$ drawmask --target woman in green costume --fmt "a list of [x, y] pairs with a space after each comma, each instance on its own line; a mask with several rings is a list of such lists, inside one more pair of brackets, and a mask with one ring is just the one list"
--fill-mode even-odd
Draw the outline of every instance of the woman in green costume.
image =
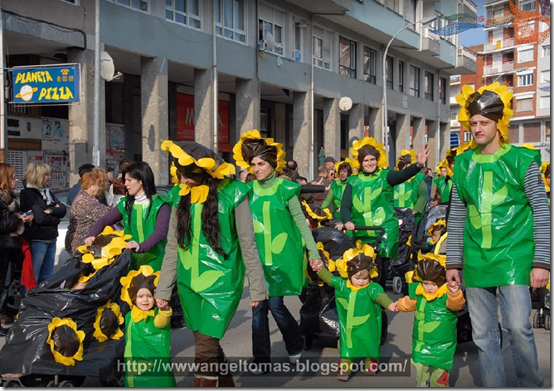
[[[388, 264], [390, 259], [396, 259], [398, 251], [399, 225], [398, 219], [394, 210], [393, 187], [409, 179], [418, 173], [425, 164], [428, 154], [427, 145], [422, 145], [419, 151], [416, 164], [399, 171], [384, 169], [387, 165], [387, 156], [382, 144], [378, 144], [374, 138], [364, 137], [366, 138], [354, 142], [350, 150], [353, 157], [353, 165], [360, 170], [357, 175], [349, 177], [343, 196], [341, 204], [341, 216], [345, 228], [350, 231], [355, 230], [355, 226], [379, 226], [384, 228], [385, 232], [380, 250], [381, 260], [379, 282], [385, 289]], [[364, 243], [373, 243], [378, 231], [354, 231], [354, 239], [360, 240]]]
[[133, 251], [131, 262], [129, 266], [129, 270], [138, 270], [141, 265], [151, 265], [155, 272], [160, 270], [165, 251], [170, 212], [170, 208], [166, 200], [159, 195], [156, 191], [153, 172], [147, 162], [134, 162], [123, 171], [127, 195], [120, 200], [115, 208], [98, 220], [88, 233], [85, 243], [88, 247], [92, 244], [96, 236], [101, 233], [106, 226], [111, 226], [122, 220], [124, 225], [124, 233], [132, 236], [125, 248]]
[[[427, 187], [424, 182], [425, 175], [419, 171], [416, 175], [407, 181], [398, 185], [394, 186], [394, 206], [401, 208], [410, 208], [415, 216], [415, 222], [418, 223], [424, 210], [427, 200]], [[412, 164], [416, 163], [416, 154], [414, 150], [401, 150], [401, 156], [397, 159], [396, 170], [401, 170]]]
[[[344, 190], [347, 184], [347, 178], [352, 175], [353, 171], [350, 159], [348, 159], [335, 163], [335, 175], [336, 179], [332, 182], [331, 182], [329, 191], [321, 206], [324, 210], [333, 204], [333, 217], [340, 220], [340, 206]], [[338, 229], [342, 229], [342, 227], [337, 227]]]
[[[290, 361], [294, 362], [300, 357], [303, 346], [303, 342], [298, 324], [284, 304], [283, 296], [300, 295], [304, 281], [304, 251], [303, 238], [309, 253], [309, 261], [319, 260], [319, 253], [303, 214], [299, 200], [300, 185], [277, 177], [285, 165], [283, 146], [269, 138], [261, 138], [257, 130], [245, 132], [233, 149], [234, 157], [238, 165], [256, 175], [256, 180], [248, 183], [250, 190], [250, 206], [254, 222], [255, 238], [264, 270], [265, 279], [268, 287], [269, 299], [261, 302], [258, 306], [253, 308], [252, 335], [254, 364], [266, 364], [270, 362], [271, 348], [268, 318], [268, 311], [271, 311], [283, 336]], [[260, 374], [267, 372], [266, 365], [259, 365], [251, 373]]]
[[156, 295], [158, 307], [165, 308], [176, 283], [187, 326], [193, 331], [195, 342], [195, 363], [200, 366], [195, 375], [195, 386], [209, 387], [220, 386], [235, 386], [231, 374], [227, 372], [222, 373], [209, 367], [224, 362], [225, 358], [219, 342], [237, 309], [243, 290], [245, 270], [248, 275], [252, 307], [256, 307], [262, 300], [267, 298], [262, 269], [254, 240], [253, 225], [248, 200], [248, 186], [241, 182], [227, 177], [235, 172], [234, 166], [225, 162], [211, 150], [195, 142], [183, 142], [178, 145], [170, 141], [164, 141], [161, 148], [171, 153], [174, 159], [171, 170], [172, 175], [179, 184], [170, 192], [173, 203], [170, 222], [171, 227]]
[[436, 187], [436, 191], [435, 200], [441, 203], [449, 203], [453, 183], [452, 180], [452, 170], [446, 165], [446, 161], [443, 161], [437, 168], [437, 172], [440, 172], [440, 176], [433, 180]]
[[[418, 261], [412, 277], [413, 282], [409, 285], [409, 295], [398, 300], [396, 304], [399, 311], [406, 312], [416, 311], [415, 316], [412, 340], [412, 363], [416, 371], [416, 377], [417, 387], [449, 387], [449, 372], [452, 368], [454, 355], [457, 343], [456, 334], [457, 312], [465, 306], [465, 299], [459, 287], [449, 287], [446, 281], [445, 256], [430, 253], [423, 255], [419, 252]], [[429, 367], [433, 367], [434, 371], [431, 376]]]
[[376, 255], [373, 248], [369, 245], [358, 242], [358, 247], [346, 251], [341, 259], [337, 260], [334, 265], [340, 276], [335, 276], [327, 269], [323, 267], [323, 263], [316, 264], [313, 269], [324, 282], [335, 289], [335, 298], [340, 327], [340, 351], [341, 361], [338, 381], [348, 381], [351, 374], [351, 366], [354, 358], [364, 357], [365, 374], [375, 375], [380, 358], [381, 324], [382, 320], [380, 306], [391, 311], [396, 311], [396, 307], [393, 301], [386, 294], [380, 285], [371, 281], [378, 275], [377, 268], [374, 263]]

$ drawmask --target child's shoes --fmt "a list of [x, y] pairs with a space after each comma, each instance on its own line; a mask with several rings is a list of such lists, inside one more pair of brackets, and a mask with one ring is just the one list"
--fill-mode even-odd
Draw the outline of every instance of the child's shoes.
[[340, 381], [346, 382], [349, 381], [352, 370], [351, 367], [352, 363], [351, 360], [347, 360], [343, 359], [339, 362], [339, 372], [336, 378]]
[[378, 370], [379, 361], [374, 359], [369, 358], [365, 358], [364, 363], [364, 375], [373, 376], [377, 374]]
[[340, 381], [344, 382], [348, 382], [350, 378], [351, 372], [346, 370], [340, 369], [339, 370], [339, 374], [337, 375], [337, 379]]

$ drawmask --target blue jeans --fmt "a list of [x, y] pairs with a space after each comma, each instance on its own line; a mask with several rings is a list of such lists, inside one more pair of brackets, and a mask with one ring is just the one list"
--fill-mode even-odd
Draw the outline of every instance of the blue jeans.
[[537, 352], [530, 317], [532, 307], [528, 286], [520, 285], [512, 285], [495, 288], [467, 288], [466, 292], [469, 314], [471, 319], [473, 339], [478, 348], [482, 382], [484, 387], [506, 387], [506, 381], [502, 354], [499, 337], [496, 294], [497, 288], [502, 318], [502, 325], [508, 332], [508, 337], [519, 386], [524, 387], [539, 387], [543, 385], [544, 379], [538, 372], [538, 365]]
[[37, 284], [51, 277], [54, 268], [56, 248], [56, 242], [47, 243], [31, 241], [30, 245], [32, 257], [33, 268], [35, 279]]
[[303, 340], [301, 336], [299, 326], [297, 322], [286, 307], [282, 296], [278, 297], [271, 297], [267, 300], [259, 302], [258, 306], [253, 308], [252, 331], [253, 357], [258, 363], [270, 362], [271, 351], [271, 347], [268, 316], [268, 310], [271, 312], [283, 337], [286, 349], [289, 355], [297, 354], [301, 352], [303, 348]]

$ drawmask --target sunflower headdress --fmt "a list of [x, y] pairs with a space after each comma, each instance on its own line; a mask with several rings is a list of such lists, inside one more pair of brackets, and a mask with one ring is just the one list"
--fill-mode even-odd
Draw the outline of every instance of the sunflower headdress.
[[[466, 129], [470, 130], [470, 118], [475, 115], [479, 114], [498, 122], [498, 126], [501, 136], [500, 140], [502, 144], [509, 143], [509, 125], [513, 112], [511, 108], [511, 102], [513, 95], [505, 85], [501, 85], [499, 81], [487, 86], [483, 86], [476, 91], [469, 85], [463, 85], [461, 93], [456, 96], [456, 100], [460, 106], [460, 111], [458, 116], [458, 120]], [[470, 143], [472, 148], [476, 148], [477, 145], [473, 139]]]
[[124, 323], [124, 319], [121, 313], [121, 309], [117, 303], [113, 303], [110, 299], [104, 306], [98, 308], [94, 324], [94, 331], [93, 335], [99, 342], [103, 342], [109, 339], [118, 340], [124, 335], [119, 326]]
[[340, 169], [342, 169], [348, 167], [350, 168], [350, 173], [349, 175], [355, 174], [358, 170], [354, 167], [352, 159], [347, 158], [343, 161], [340, 161], [336, 162], [334, 167], [335, 169], [335, 178], [339, 178], [340, 176], [340, 172], [339, 174]]
[[545, 184], [545, 189], [547, 193], [550, 192], [550, 186], [547, 185], [546, 180], [546, 176], [547, 170], [550, 171], [550, 161], [544, 161], [541, 166], [540, 168], [541, 176], [542, 174], [543, 181]]
[[55, 360], [57, 362], [66, 366], [74, 366], [76, 361], [82, 361], [83, 357], [83, 341], [85, 338], [85, 332], [77, 329], [76, 323], [71, 318], [61, 318], [55, 317], [48, 326], [49, 335], [46, 341], [49, 346]]
[[258, 157], [261, 159], [266, 161], [271, 164], [277, 174], [281, 174], [286, 165], [285, 156], [285, 152], [281, 143], [275, 142], [273, 138], [262, 138], [256, 128], [241, 135], [240, 139], [233, 148], [233, 158], [238, 166], [242, 168], [247, 169], [250, 173], [254, 173], [251, 167], [251, 162], [254, 157]]
[[378, 143], [374, 138], [368, 137], [364, 137], [363, 139], [354, 141], [350, 149], [350, 153], [352, 156], [352, 164], [356, 169], [361, 170], [360, 164], [358, 158], [360, 151], [364, 149], [373, 153], [378, 152], [379, 154], [379, 158], [377, 162], [378, 169], [384, 168], [388, 166], [387, 155], [383, 143]]
[[435, 229], [441, 227], [446, 228], [446, 223], [445, 219], [439, 219], [429, 227], [427, 232], [428, 236], [432, 236]]
[[121, 293], [121, 300], [125, 302], [132, 308], [138, 291], [142, 288], [147, 288], [153, 293], [158, 283], [160, 272], [155, 272], [151, 266], [147, 265], [142, 265], [139, 270], [133, 270], [128, 272], [127, 276], [121, 278], [120, 282], [122, 286]]
[[303, 199], [302, 204], [307, 215], [306, 217], [310, 218], [319, 222], [322, 222], [327, 220], [331, 220], [333, 218], [328, 208], [323, 209], [323, 208], [318, 207], [314, 212], [310, 206], [305, 200], [304, 201]]
[[418, 254], [418, 261], [415, 267], [412, 279], [414, 281], [421, 282], [425, 280], [435, 282], [440, 287], [446, 283], [446, 256], [430, 253], [422, 254], [420, 250]]
[[209, 191], [209, 187], [203, 184], [191, 187], [187, 184], [181, 183], [179, 178], [177, 165], [181, 166], [188, 177], [192, 179], [198, 178], [199, 183], [204, 175], [208, 175], [219, 180], [235, 173], [235, 167], [231, 164], [226, 162], [211, 150], [196, 142], [188, 141], [176, 143], [170, 140], [164, 140], [161, 145], [161, 149], [165, 151], [169, 151], [174, 159], [171, 166], [170, 171], [172, 178], [172, 183], [180, 186], [179, 196], [184, 196], [191, 193], [191, 203], [204, 202], [207, 198]]
[[440, 175], [440, 172], [441, 168], [445, 168], [448, 176], [452, 177], [454, 175], [452, 169], [451, 169], [447, 159], [443, 159], [436, 167], [435, 169]]
[[395, 168], [397, 170], [399, 169], [399, 165], [401, 161], [407, 162], [407, 163], [411, 164], [415, 164], [417, 160], [416, 151], [412, 149], [413, 150], [410, 150], [402, 149], [400, 156], [397, 160]]
[[370, 279], [373, 280], [378, 276], [378, 269], [374, 262], [376, 254], [372, 246], [366, 244], [362, 244], [360, 240], [356, 242], [356, 247], [345, 251], [342, 258], [335, 260], [336, 269], [343, 278], [348, 278], [362, 270], [368, 270]]

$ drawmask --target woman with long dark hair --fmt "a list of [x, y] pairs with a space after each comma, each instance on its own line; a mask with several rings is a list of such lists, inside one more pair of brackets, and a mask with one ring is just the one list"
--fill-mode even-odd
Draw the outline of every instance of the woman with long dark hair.
[[125, 234], [133, 235], [124, 249], [133, 249], [132, 259], [129, 268], [137, 271], [141, 265], [151, 265], [155, 272], [161, 270], [162, 261], [164, 256], [170, 213], [170, 208], [166, 200], [159, 195], [156, 190], [153, 173], [149, 165], [145, 162], [134, 162], [126, 168], [123, 174], [127, 195], [119, 201], [116, 207], [97, 221], [88, 233], [85, 243], [89, 247], [97, 235], [101, 233], [106, 226], [115, 224], [122, 220]]
[[193, 331], [195, 342], [195, 362], [199, 368], [195, 374], [195, 387], [235, 386], [231, 374], [214, 372], [212, 365], [225, 362], [224, 355], [219, 342], [236, 310], [241, 298], [244, 282], [245, 268], [249, 279], [251, 306], [255, 307], [267, 297], [262, 268], [254, 239], [253, 224], [248, 201], [248, 186], [227, 176], [234, 173], [234, 167], [224, 161], [211, 150], [195, 142], [183, 142], [178, 145], [169, 140], [162, 143], [162, 150], [168, 150], [173, 156], [172, 174], [175, 178], [174, 183], [180, 183], [169, 193], [173, 206], [170, 223], [171, 229], [159, 281], [155, 295], [158, 307], [162, 310], [167, 309], [173, 287], [176, 283], [187, 326]]

